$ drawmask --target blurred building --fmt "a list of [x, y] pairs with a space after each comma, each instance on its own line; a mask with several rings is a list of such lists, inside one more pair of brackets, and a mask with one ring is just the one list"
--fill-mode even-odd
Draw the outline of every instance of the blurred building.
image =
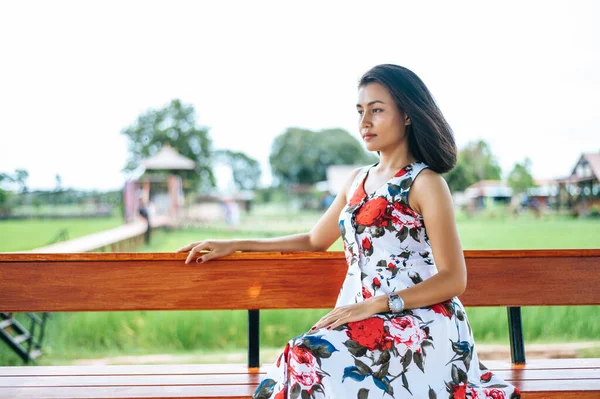
[[600, 208], [600, 152], [595, 153], [582, 153], [568, 177], [557, 180], [559, 189], [558, 196], [559, 205], [570, 209], [574, 214], [586, 216], [593, 207]]

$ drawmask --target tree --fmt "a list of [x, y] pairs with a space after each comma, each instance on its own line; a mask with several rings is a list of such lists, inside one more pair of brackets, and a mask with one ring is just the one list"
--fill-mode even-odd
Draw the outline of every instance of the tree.
[[127, 136], [130, 157], [124, 170], [131, 171], [137, 169], [143, 159], [153, 156], [163, 145], [168, 144], [175, 149], [182, 155], [193, 160], [196, 164], [195, 170], [177, 171], [182, 178], [191, 182], [198, 189], [216, 186], [211, 164], [212, 144], [209, 134], [208, 128], [196, 126], [196, 114], [193, 106], [184, 104], [179, 99], [174, 99], [165, 107], [161, 109], [150, 109], [138, 117], [137, 121], [128, 127], [122, 130], [122, 134]]
[[227, 164], [232, 168], [234, 182], [239, 190], [253, 190], [257, 188], [260, 182], [261, 170], [260, 165], [258, 161], [241, 152], [236, 152], [229, 150], [220, 150], [215, 153], [217, 157]]
[[451, 191], [463, 191], [472, 184], [482, 180], [501, 180], [501, 169], [492, 153], [488, 144], [482, 140], [474, 142], [470, 143], [464, 148], [458, 152], [456, 167], [452, 170], [444, 175]]
[[18, 184], [20, 188], [20, 192], [23, 194], [27, 192], [28, 191], [26, 182], [29, 176], [29, 174], [27, 170], [23, 169], [16, 169], [15, 171], [13, 180]]
[[8, 191], [5, 191], [2, 187], [4, 183], [9, 183], [13, 182], [13, 178], [9, 174], [5, 173], [0, 173], [0, 215], [4, 213], [10, 212], [9, 201], [9, 195]]
[[280, 185], [305, 184], [313, 184], [320, 181], [326, 180], [326, 169], [332, 165], [348, 165], [373, 163], [377, 161], [377, 157], [366, 152], [358, 141], [346, 131], [341, 129], [328, 129], [317, 132], [305, 129], [295, 128], [288, 128], [284, 133], [275, 138], [271, 149], [270, 164], [274, 176], [278, 181]]
[[525, 192], [527, 189], [535, 186], [531, 172], [531, 160], [527, 158], [521, 163], [515, 163], [513, 168], [508, 177], [508, 185], [512, 188], [514, 193], [517, 194]]

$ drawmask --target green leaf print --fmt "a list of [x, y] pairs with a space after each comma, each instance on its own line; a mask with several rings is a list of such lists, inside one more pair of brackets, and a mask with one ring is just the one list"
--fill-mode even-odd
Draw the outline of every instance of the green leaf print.
[[297, 383], [293, 385], [290, 394], [290, 399], [294, 399], [298, 398], [301, 392], [301, 388], [300, 384]]
[[422, 353], [418, 352], [415, 352], [413, 356], [414, 361], [421, 371], [424, 372], [423, 357]]
[[382, 351], [380, 356], [378, 360], [373, 363], [373, 365], [380, 365], [390, 361], [391, 357], [389, 351], [387, 350], [383, 350], [385, 351]]
[[409, 189], [411, 184], [412, 184], [413, 179], [410, 177], [403, 180], [400, 185], [401, 185], [402, 190], [406, 191], [407, 190]]
[[403, 226], [400, 230], [396, 235], [396, 236], [401, 242], [405, 241], [408, 235], [409, 231], [409, 229], [405, 226]]
[[364, 356], [367, 352], [367, 348], [363, 346], [362, 346], [355, 341], [351, 340], [347, 340], [344, 344], [348, 349], [351, 354], [356, 357], [360, 357]]
[[415, 241], [420, 242], [419, 231], [411, 228], [410, 230], [409, 228], [409, 233], [410, 235]]
[[389, 361], [383, 364], [378, 372], [374, 373], [374, 377], [378, 379], [382, 380], [388, 375], [390, 362]]
[[369, 390], [365, 388], [361, 388], [358, 392], [357, 397], [357, 399], [368, 399], [369, 394]]
[[361, 375], [369, 375], [373, 374], [373, 372], [371, 368], [359, 359], [355, 359], [355, 364], [359, 371]]
[[409, 349], [403, 358], [402, 363], [403, 369], [406, 370], [412, 361], [412, 351]]

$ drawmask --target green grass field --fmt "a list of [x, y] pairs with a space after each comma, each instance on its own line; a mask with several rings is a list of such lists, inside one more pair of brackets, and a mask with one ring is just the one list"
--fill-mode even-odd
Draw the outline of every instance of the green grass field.
[[[242, 352], [246, 349], [247, 329], [246, 311], [174, 311], [170, 312], [115, 312], [55, 313], [49, 324], [44, 356], [39, 364], [63, 364], [78, 358], [95, 358], [108, 356], [174, 353], [195, 353], [209, 351]], [[538, 220], [526, 215], [516, 219], [501, 214], [493, 216], [469, 218], [460, 214], [456, 218], [464, 249], [532, 249], [555, 248], [600, 248], [600, 220], [579, 220], [553, 216]], [[268, 237], [307, 231], [320, 216], [314, 212], [286, 212], [279, 208], [256, 208], [252, 215], [245, 216], [237, 230], [231, 231], [225, 224], [214, 224], [207, 228], [187, 229], [174, 232], [156, 231], [151, 245], [141, 251], [170, 252], [190, 242], [210, 238], [232, 238]], [[525, 343], [597, 341], [600, 336], [600, 306], [582, 307], [532, 307], [523, 309]], [[280, 348], [289, 338], [308, 330], [327, 310], [273, 310], [261, 312], [261, 345], [265, 348]], [[506, 310], [502, 308], [469, 308], [468, 315], [478, 343], [508, 343]], [[5, 233], [5, 225], [0, 224], [0, 233], [26, 244], [30, 242], [32, 225], [16, 227], [12, 233]], [[0, 344], [0, 365], [21, 364], [20, 360]], [[100, 225], [88, 222], [88, 228], [94, 231], [101, 230]], [[330, 250], [342, 251], [341, 241], [337, 241]], [[583, 355], [597, 356], [597, 351], [590, 351]], [[38, 231], [45, 229], [37, 226]]]
[[44, 220], [37, 219], [0, 221], [0, 252], [12, 252], [25, 251], [48, 245], [58, 236], [61, 231], [66, 229], [69, 239], [80, 237], [93, 233], [117, 227], [123, 224], [121, 217], [111, 217], [109, 218], [95, 218]]

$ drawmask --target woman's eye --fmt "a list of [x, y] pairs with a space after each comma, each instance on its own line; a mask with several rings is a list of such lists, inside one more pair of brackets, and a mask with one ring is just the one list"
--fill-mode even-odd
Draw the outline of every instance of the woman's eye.
[[377, 108], [373, 109], [374, 114], [375, 113], [377, 112], [381, 112], [384, 110]]
[[357, 110], [358, 114], [361, 115], [362, 115], [363, 111], [361, 110]]

